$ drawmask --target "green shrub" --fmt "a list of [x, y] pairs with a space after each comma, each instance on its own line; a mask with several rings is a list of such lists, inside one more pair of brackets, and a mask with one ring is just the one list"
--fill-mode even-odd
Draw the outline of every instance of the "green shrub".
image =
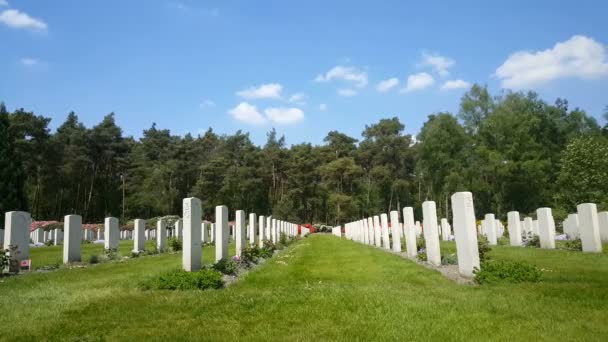
[[102, 257], [104, 260], [108, 261], [118, 259], [119, 256], [118, 251], [117, 249], [104, 249], [104, 251]]
[[162, 290], [193, 290], [198, 289], [202, 290], [209, 289], [220, 289], [223, 285], [222, 274], [216, 270], [208, 269], [204, 269], [194, 272], [187, 272], [181, 269], [177, 269], [162, 274], [158, 276], [147, 279], [140, 283], [140, 288], [147, 290], [153, 289]]
[[167, 245], [170, 251], [175, 252], [181, 251], [182, 249], [182, 241], [180, 240], [176, 237], [170, 237], [167, 241]]
[[273, 252], [277, 249], [275, 244], [271, 241], [270, 240], [266, 240], [265, 242], [264, 240], [264, 246], [263, 248], [267, 249]]
[[578, 251], [582, 251], [582, 243], [581, 239], [577, 239], [573, 240], [565, 241], [565, 248], [568, 250]]
[[421, 251], [421, 250], [425, 249], [426, 246], [424, 238], [420, 237], [419, 236], [416, 240], [416, 245], [417, 251]]
[[280, 233], [279, 243], [282, 245], [287, 245], [288, 241], [288, 238], [286, 234], [284, 233]]
[[88, 263], [91, 264], [95, 264], [99, 263], [99, 259], [98, 255], [90, 255], [89, 258]]
[[419, 252], [417, 255], [418, 260], [421, 261], [426, 261], [428, 260], [426, 252]]
[[540, 248], [540, 239], [538, 235], [533, 235], [528, 241], [527, 239], [526, 246], [529, 247], [533, 247]]
[[458, 265], [458, 259], [456, 254], [451, 254], [444, 256], [441, 261], [441, 264], [444, 265]]
[[257, 263], [258, 259], [260, 258], [260, 254], [261, 250], [257, 245], [252, 245], [243, 249], [241, 255], [241, 263], [247, 266]]
[[54, 245], [54, 241], [52, 240], [48, 240], [44, 242], [45, 246], [52, 246]]
[[264, 247], [259, 250], [259, 257], [262, 258], [267, 259], [273, 256], [273, 249], [267, 248], [268, 247]]
[[481, 270], [475, 270], [475, 281], [480, 284], [488, 283], [503, 282], [517, 283], [524, 282], [539, 282], [542, 274], [536, 266], [519, 262], [503, 261], [487, 261], [482, 263], [481, 264]]
[[238, 267], [237, 263], [235, 261], [228, 259], [221, 259], [212, 266], [214, 270], [215, 270], [227, 275], [236, 275]]
[[478, 246], [479, 256], [480, 262], [485, 262], [483, 261], [489, 260], [489, 256], [486, 254], [488, 253], [492, 250], [486, 238], [484, 237], [479, 237], [478, 240]]

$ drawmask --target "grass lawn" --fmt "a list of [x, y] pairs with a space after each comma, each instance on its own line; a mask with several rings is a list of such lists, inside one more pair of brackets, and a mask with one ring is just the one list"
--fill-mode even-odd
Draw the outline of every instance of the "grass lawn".
[[[326, 235], [313, 235], [288, 248], [229, 288], [209, 291], [141, 291], [136, 287], [140, 279], [180, 266], [180, 255], [152, 256], [78, 269], [66, 269], [5, 279], [0, 284], [0, 311], [4, 315], [0, 330], [0, 339], [43, 340], [261, 340], [396, 340], [505, 341], [606, 340], [608, 333], [608, 256], [558, 250], [546, 250], [498, 246], [489, 254], [495, 259], [524, 260], [545, 269], [541, 283], [487, 285], [476, 287], [455, 284], [438, 273], [381, 250]], [[205, 259], [211, 256], [211, 248], [205, 248]], [[442, 247], [453, 249], [453, 243], [442, 243]]]

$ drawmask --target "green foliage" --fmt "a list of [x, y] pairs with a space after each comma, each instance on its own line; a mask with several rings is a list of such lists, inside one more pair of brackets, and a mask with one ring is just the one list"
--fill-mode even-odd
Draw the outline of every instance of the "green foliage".
[[480, 262], [483, 262], [489, 260], [489, 258], [488, 253], [492, 250], [486, 238], [481, 236], [479, 237], [478, 238], [478, 246], [479, 256]]
[[167, 241], [167, 245], [170, 251], [175, 252], [181, 251], [182, 249], [182, 241], [180, 240], [176, 237], [169, 237]]
[[418, 252], [417, 257], [419, 261], [426, 261], [428, 260], [427, 255], [427, 253], [425, 252]]
[[417, 237], [416, 242], [416, 247], [417, 251], [420, 251], [426, 248], [426, 244], [425, 239], [421, 236], [422, 237]]
[[538, 235], [534, 235], [529, 239], [525, 242], [526, 247], [540, 248], [540, 239]]
[[55, 245], [54, 244], [54, 241], [52, 240], [48, 240], [44, 243], [46, 247], [51, 246]]
[[89, 264], [95, 264], [99, 263], [99, 256], [97, 255], [90, 255], [88, 261]]
[[140, 283], [140, 288], [144, 290], [197, 290], [218, 289], [223, 287], [222, 273], [211, 269], [204, 269], [194, 272], [187, 272], [179, 268], [145, 280]]
[[104, 249], [104, 251], [102, 255], [102, 258], [104, 261], [108, 261], [115, 260], [119, 258], [119, 254], [117, 249]]
[[576, 251], [582, 251], [582, 243], [581, 239], [573, 239], [575, 240], [571, 240], [565, 241], [565, 245], [564, 243], [566, 249]]
[[238, 266], [236, 262], [231, 259], [222, 259], [218, 261], [212, 266], [214, 270], [215, 270], [227, 275], [236, 275], [238, 270]]
[[537, 282], [541, 280], [542, 273], [536, 266], [520, 262], [504, 261], [488, 261], [481, 263], [481, 270], [475, 271], [475, 281], [480, 284], [503, 282], [517, 283], [524, 282]]
[[287, 234], [283, 233], [280, 233], [279, 243], [285, 246], [288, 242], [288, 238]]
[[256, 245], [251, 245], [246, 247], [242, 250], [241, 255], [240, 263], [244, 266], [249, 267], [254, 264], [256, 264], [261, 256], [262, 252], [260, 248]]
[[442, 265], [458, 265], [458, 259], [456, 254], [449, 254], [447, 255], [442, 257], [441, 262]]

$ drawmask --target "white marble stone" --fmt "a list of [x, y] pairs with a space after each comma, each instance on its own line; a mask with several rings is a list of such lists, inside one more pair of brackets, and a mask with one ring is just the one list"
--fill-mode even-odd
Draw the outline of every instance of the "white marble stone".
[[264, 236], [266, 240], [271, 241], [272, 241], [271, 231], [272, 229], [272, 216], [268, 216], [266, 219], [265, 233]]
[[10, 248], [10, 246], [15, 246], [16, 250], [8, 252], [8, 256], [14, 260], [25, 260], [30, 258], [29, 245], [31, 217], [28, 212], [16, 211], [5, 212], [3, 248], [6, 250]]
[[600, 240], [603, 242], [608, 242], [608, 211], [598, 212], [598, 224], [600, 236]]
[[279, 223], [278, 220], [273, 218], [272, 220], [271, 233], [272, 237], [272, 241], [275, 245], [279, 240], [279, 232], [278, 227]]
[[569, 214], [565, 222], [564, 223], [564, 233], [566, 233], [570, 239], [576, 239], [580, 238], [579, 229], [579, 223], [578, 214], [574, 213], [575, 214]]
[[533, 234], [538, 236], [539, 234], [539, 227], [538, 220], [533, 220], [532, 223], [532, 232]]
[[480, 264], [476, 226], [476, 221], [474, 209], [473, 198], [471, 192], [457, 192], [451, 196], [453, 219], [454, 235], [456, 244], [459, 272], [461, 276], [472, 278], [474, 275], [474, 270], [480, 268]]
[[422, 227], [420, 221], [415, 221], [416, 233], [417, 237], [420, 237], [422, 234]]
[[414, 220], [414, 216], [413, 207], [403, 207], [403, 220], [404, 230], [406, 245], [406, 250], [408, 257], [416, 257], [418, 253], [417, 252], [417, 247], [416, 228]]
[[166, 233], [166, 224], [165, 220], [159, 219], [157, 222], [157, 231], [156, 235], [157, 237], [156, 242], [157, 250], [161, 253], [165, 251], [166, 249], [167, 234]]
[[81, 261], [82, 228], [82, 217], [79, 215], [66, 215], [64, 218], [64, 229], [65, 237], [64, 235], [63, 256], [63, 263], [66, 264], [70, 262], [77, 262]]
[[524, 223], [523, 228], [526, 236], [529, 237], [533, 235], [533, 220], [531, 217], [527, 217], [525, 218], [524, 219]]
[[175, 223], [174, 233], [174, 237], [175, 237], [180, 240], [184, 239], [183, 238], [183, 223], [182, 219], [178, 219]]
[[265, 234], [265, 227], [266, 219], [264, 215], [261, 215], [259, 218], [258, 226], [259, 231], [258, 238], [258, 245], [261, 249], [264, 245], [264, 242], [267, 238]]
[[374, 242], [376, 247], [381, 247], [382, 243], [382, 231], [380, 222], [380, 218], [378, 215], [374, 215], [376, 216], [373, 216], [374, 238]]
[[182, 205], [183, 211], [182, 240], [183, 238], [182, 266], [183, 270], [190, 272], [197, 271], [202, 268], [201, 224], [202, 222], [202, 211], [200, 199], [193, 197], [183, 199]]
[[442, 218], [440, 222], [441, 230], [441, 237], [443, 241], [449, 241], [451, 234], [451, 229], [450, 229], [448, 220], [446, 218]]
[[553, 217], [551, 208], [537, 208], [537, 214], [539, 229], [540, 247], [546, 249], [555, 249], [555, 225]]
[[216, 206], [215, 217], [216, 221], [215, 228], [216, 232], [215, 237], [215, 261], [228, 258], [228, 207], [221, 205], [223, 206]]
[[134, 230], [132, 236], [134, 243], [133, 252], [137, 253], [145, 250], [145, 238], [144, 234], [145, 228], [145, 220], [141, 219], [135, 219], [134, 222]]
[[380, 216], [382, 235], [382, 247], [387, 250], [391, 250], [389, 235], [388, 219], [388, 215], [384, 213], [383, 212]]
[[596, 203], [584, 203], [578, 205], [577, 208], [579, 223], [579, 231], [583, 252], [595, 252], [602, 253], [602, 247], [599, 230], [599, 226]]
[[59, 245], [63, 243], [63, 233], [62, 229], [58, 228], [56, 228], [54, 234], [54, 245]]
[[252, 246], [256, 244], [256, 239], [257, 233], [256, 235], [257, 229], [257, 215], [254, 213], [250, 213], [249, 216], [249, 242], [251, 246]]
[[332, 228], [332, 234], [335, 236], [340, 237], [342, 236], [342, 232], [341, 231], [342, 227], [341, 226], [337, 226]]
[[399, 212], [397, 211], [391, 211], [390, 214], [391, 225], [392, 235], [392, 242], [393, 252], [400, 253], [401, 251], [401, 232], [399, 218]]
[[236, 250], [236, 255], [240, 257], [242, 256], [242, 252], [246, 245], [245, 229], [246, 221], [245, 223], [246, 217], [246, 213], [242, 210], [236, 210], [235, 230]]
[[104, 221], [104, 228], [105, 232], [107, 232], [106, 236], [104, 240], [104, 246], [106, 250], [114, 249], [118, 249], [119, 233], [118, 227], [119, 223], [118, 219], [114, 217], [106, 217]]
[[489, 245], [497, 245], [496, 223], [495, 217], [494, 214], [486, 214], [485, 217], [484, 221], [487, 239]]
[[519, 212], [515, 211], [511, 211], [507, 213], [509, 237], [511, 246], [522, 246], [522, 236], [521, 223], [520, 219]]
[[35, 231], [35, 237], [34, 242], [37, 243], [44, 243], [44, 229], [42, 228], [37, 228]]
[[422, 203], [423, 213], [423, 225], [424, 227], [423, 231], [425, 242], [427, 258], [428, 262], [437, 266], [441, 264], [441, 258], [440, 247], [437, 224], [436, 205], [434, 201], [426, 201]]
[[210, 242], [209, 235], [209, 223], [205, 222], [201, 222], [201, 243], [206, 243]]

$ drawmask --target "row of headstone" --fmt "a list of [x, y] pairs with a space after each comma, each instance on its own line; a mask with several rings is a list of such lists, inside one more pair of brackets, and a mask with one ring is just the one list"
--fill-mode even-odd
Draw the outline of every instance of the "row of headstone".
[[437, 266], [441, 264], [441, 258], [439, 237], [441, 232], [442, 238], [448, 239], [452, 236], [451, 231], [453, 227], [454, 231], [453, 237], [456, 242], [459, 269], [459, 273], [465, 277], [472, 277], [474, 269], [479, 267], [479, 257], [473, 200], [471, 192], [457, 192], [451, 198], [453, 217], [453, 226], [449, 224], [445, 218], [440, 225], [437, 220], [436, 205], [434, 201], [426, 201], [422, 204], [423, 218], [423, 225], [415, 221], [413, 207], [405, 207], [402, 211], [402, 224], [399, 219], [399, 211], [390, 211], [390, 226], [389, 222], [389, 216], [385, 213], [345, 224], [345, 237], [352, 240], [365, 244], [383, 248], [397, 253], [401, 253], [401, 241], [405, 240], [406, 253], [408, 257], [416, 257], [418, 253], [416, 240], [422, 231], [425, 240], [427, 260], [432, 264]]
[[[281, 233], [292, 237], [298, 235], [298, 225], [269, 217], [260, 216], [257, 220], [255, 212], [249, 215], [249, 225], [247, 226], [246, 212], [242, 210], [236, 210], [234, 229], [234, 238], [236, 242], [236, 255], [240, 257], [247, 244], [246, 236], [249, 229], [249, 244], [256, 245], [256, 235], [259, 246], [263, 246], [265, 240], [277, 243]], [[200, 270], [202, 266], [202, 248], [201, 244], [206, 237], [207, 231], [207, 224], [202, 221], [201, 201], [197, 198], [192, 197], [183, 199], [183, 242], [182, 265], [183, 269], [188, 272]], [[230, 234], [228, 222], [228, 209], [226, 205], [216, 206], [215, 215], [215, 223], [211, 225], [212, 233], [215, 243], [215, 262], [228, 258], [228, 238]], [[164, 232], [160, 231], [157, 236], [165, 236]], [[163, 223], [159, 222], [159, 229], [163, 229]], [[258, 220], [259, 225], [255, 227]]]

